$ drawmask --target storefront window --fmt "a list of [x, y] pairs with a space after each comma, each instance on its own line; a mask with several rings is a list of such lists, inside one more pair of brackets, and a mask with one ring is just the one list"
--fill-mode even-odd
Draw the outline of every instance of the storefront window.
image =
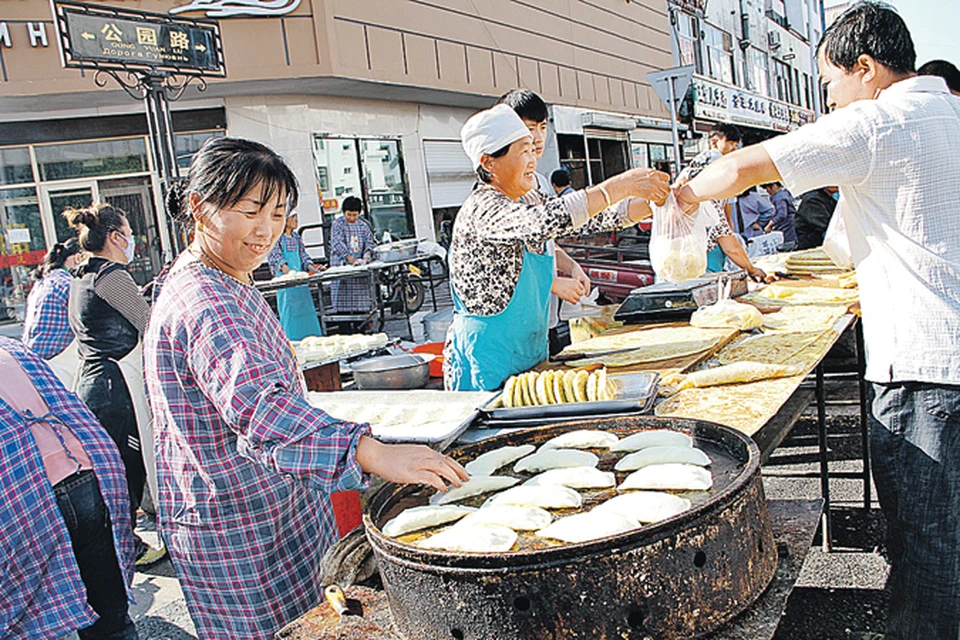
[[24, 147], [19, 147], [15, 148], [0, 149], [0, 185], [9, 185], [33, 182], [33, 177], [28, 148]]
[[385, 230], [395, 237], [411, 237], [413, 233], [412, 213], [406, 188], [401, 144], [395, 139], [348, 138], [314, 137], [314, 153], [316, 162], [318, 184], [328, 217], [338, 213], [345, 197], [356, 196], [362, 200], [372, 222], [373, 230], [379, 241]]
[[30, 285], [30, 271], [41, 262], [46, 252], [46, 246], [43, 232], [38, 200], [35, 188], [0, 189], [0, 318], [8, 319], [8, 309], [23, 301], [26, 292]]
[[122, 140], [112, 140], [55, 145], [37, 146], [35, 151], [41, 180], [46, 181], [95, 176], [144, 172], [148, 170], [146, 145], [144, 137]]
[[181, 169], [181, 175], [185, 175], [185, 172], [189, 167], [194, 155], [208, 139], [222, 137], [225, 135], [223, 131], [211, 131], [185, 134], [176, 134], [174, 137], [174, 142], [177, 166]]

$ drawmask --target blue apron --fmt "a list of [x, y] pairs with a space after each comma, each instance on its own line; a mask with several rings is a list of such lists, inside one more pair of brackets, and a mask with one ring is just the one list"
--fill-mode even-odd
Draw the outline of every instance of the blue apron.
[[707, 253], [707, 262], [708, 260], [707, 272], [720, 272], [725, 270], [725, 265], [727, 257], [721, 246], [718, 244]]
[[[277, 295], [278, 314], [280, 321], [289, 340], [299, 340], [309, 336], [320, 336], [322, 333], [312, 295], [308, 286], [300, 286], [278, 290]], [[290, 270], [297, 271], [302, 271], [303, 267], [298, 248], [289, 251], [284, 248], [282, 254]]]
[[554, 275], [554, 257], [548, 254], [540, 255], [525, 250], [521, 273], [511, 300], [501, 313], [490, 316], [469, 315], [453, 286], [454, 318], [448, 338], [445, 364], [451, 389], [459, 391], [480, 390], [493, 390], [501, 387], [509, 376], [528, 370], [548, 358], [549, 297]]

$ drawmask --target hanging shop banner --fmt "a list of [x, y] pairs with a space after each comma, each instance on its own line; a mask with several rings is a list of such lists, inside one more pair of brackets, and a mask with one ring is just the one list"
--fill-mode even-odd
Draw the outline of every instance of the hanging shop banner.
[[730, 86], [699, 76], [694, 76], [693, 82], [694, 114], [695, 118], [721, 122], [728, 122], [783, 132], [791, 131], [813, 120], [814, 116], [812, 111], [787, 103], [772, 99], [735, 87]]
[[142, 70], [167, 71], [180, 74], [222, 77], [226, 76], [219, 27], [215, 21], [180, 18], [132, 10], [103, 7], [81, 3], [53, 0], [52, 4], [63, 66], [69, 68], [91, 68], [135, 71]]

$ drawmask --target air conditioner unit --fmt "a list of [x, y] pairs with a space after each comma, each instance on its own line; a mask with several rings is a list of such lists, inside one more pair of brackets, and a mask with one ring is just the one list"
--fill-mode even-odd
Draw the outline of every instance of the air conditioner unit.
[[781, 46], [781, 34], [777, 31], [768, 31], [768, 43], [771, 48], [777, 48]]

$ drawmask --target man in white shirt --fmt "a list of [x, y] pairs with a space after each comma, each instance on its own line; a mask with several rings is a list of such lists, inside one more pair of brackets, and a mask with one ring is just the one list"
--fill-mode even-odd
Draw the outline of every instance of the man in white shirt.
[[755, 184], [778, 181], [798, 193], [837, 183], [843, 198], [836, 212], [843, 216], [858, 274], [867, 357], [867, 378], [872, 384], [874, 476], [882, 509], [887, 520], [891, 564], [887, 639], [957, 638], [960, 625], [960, 313], [960, 113], [960, 100], [950, 94], [942, 78], [914, 75], [915, 53], [910, 34], [901, 18], [888, 6], [862, 1], [843, 14], [825, 32], [818, 48], [821, 76], [828, 91], [828, 105], [838, 110], [796, 131], [723, 157], [677, 191], [678, 201], [689, 212], [697, 202], [729, 196]]

